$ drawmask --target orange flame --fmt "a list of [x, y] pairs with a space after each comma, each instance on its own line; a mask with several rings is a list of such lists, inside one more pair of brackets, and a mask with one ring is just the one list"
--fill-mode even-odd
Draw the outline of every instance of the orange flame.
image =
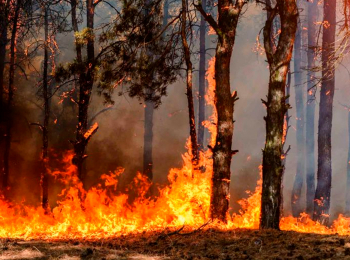
[[[183, 155], [183, 167], [171, 169], [168, 175], [169, 185], [159, 189], [159, 195], [156, 199], [148, 198], [147, 193], [151, 184], [146, 177], [139, 172], [132, 183], [132, 188], [136, 189], [139, 196], [132, 204], [126, 194], [115, 194], [119, 178], [124, 170], [120, 168], [115, 171], [101, 176], [102, 183], [85, 191], [76, 174], [76, 167], [71, 164], [73, 153], [68, 151], [63, 160], [64, 171], [51, 171], [50, 174], [67, 186], [60, 194], [60, 200], [50, 214], [46, 215], [41, 207], [31, 207], [23, 205], [14, 205], [0, 198], [0, 238], [39, 239], [75, 239], [80, 238], [93, 239], [111, 237], [137, 232], [160, 230], [166, 228], [176, 228], [184, 225], [193, 229], [208, 222], [211, 188], [212, 163], [210, 149], [201, 156], [200, 165], [204, 166], [205, 171], [192, 174], [191, 157], [189, 151]], [[230, 216], [227, 224], [211, 223], [215, 228], [227, 229], [244, 228], [255, 229], [259, 228], [262, 182], [261, 177], [254, 192], [248, 192], [249, 197], [238, 202], [241, 207], [240, 211]], [[302, 232], [309, 232], [325, 234], [337, 233], [341, 235], [350, 235], [350, 219], [340, 215], [330, 228], [313, 221], [304, 213], [299, 218], [285, 217], [281, 219], [281, 229]], [[209, 89], [206, 97], [207, 103], [213, 107], [213, 114], [210, 121], [204, 124], [211, 132], [210, 144], [214, 144], [216, 133], [216, 113], [214, 103], [215, 84], [214, 75], [215, 57], [209, 63], [207, 78], [209, 83]]]

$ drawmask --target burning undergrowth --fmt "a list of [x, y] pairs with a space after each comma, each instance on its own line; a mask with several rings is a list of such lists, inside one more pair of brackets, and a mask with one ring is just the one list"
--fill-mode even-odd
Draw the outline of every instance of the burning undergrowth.
[[[227, 217], [227, 224], [213, 223], [209, 219], [212, 167], [211, 151], [208, 150], [200, 155], [200, 167], [193, 172], [190, 152], [183, 154], [183, 167], [171, 169], [168, 175], [169, 185], [162, 187], [158, 187], [157, 196], [152, 196], [152, 184], [142, 174], [138, 173], [129, 188], [129, 193], [122, 193], [117, 191], [118, 182], [124, 170], [120, 168], [108, 174], [102, 174], [100, 184], [85, 191], [82, 184], [77, 177], [76, 168], [72, 163], [73, 153], [69, 151], [64, 157], [59, 170], [53, 170], [49, 173], [64, 186], [56, 206], [48, 214], [40, 207], [13, 204], [0, 199], [0, 238], [23, 239], [48, 239], [52, 240], [61, 239], [101, 239], [146, 232], [160, 232], [166, 229], [177, 230], [181, 228], [188, 232], [205, 229], [235, 230], [240, 228], [259, 229], [259, 224], [261, 197], [261, 179], [257, 184], [255, 191], [251, 192], [248, 198], [240, 201], [241, 210], [237, 213]], [[300, 218], [284, 217], [281, 222], [281, 229], [288, 230], [326, 234], [337, 233], [343, 235], [350, 235], [350, 219], [340, 216], [330, 228], [313, 221], [304, 213]], [[208, 75], [209, 89], [206, 98], [208, 105], [213, 106], [213, 114], [209, 121], [205, 124], [211, 133], [210, 146], [215, 143], [215, 131], [216, 113], [214, 107], [214, 97], [215, 83], [213, 79], [214, 71], [214, 58], [209, 63]], [[130, 194], [135, 194], [131, 199]]]
[[[148, 191], [151, 185], [143, 175], [137, 174], [130, 188], [137, 192], [138, 196], [131, 204], [128, 195], [115, 192], [118, 182], [118, 178], [123, 174], [123, 169], [118, 169], [114, 172], [102, 175], [100, 184], [86, 191], [77, 177], [75, 166], [70, 163], [73, 155], [70, 151], [64, 158], [63, 162], [65, 171], [52, 171], [51, 174], [59, 181], [63, 182], [65, 186], [61, 193], [57, 206], [52, 209], [50, 214], [46, 214], [41, 207], [33, 207], [22, 205], [13, 205], [2, 200], [0, 204], [0, 238], [32, 239], [98, 239], [118, 236], [135, 233], [154, 231], [161, 231], [167, 229], [176, 230], [180, 227], [185, 227], [186, 232], [199, 229], [218, 228], [222, 230], [233, 230], [239, 228], [257, 229], [259, 225], [261, 186], [261, 181], [258, 182], [256, 190], [247, 198], [239, 202], [242, 208], [240, 212], [228, 217], [227, 225], [209, 222], [210, 188], [210, 182], [212, 167], [209, 152], [202, 154], [202, 161], [205, 171], [197, 171], [192, 178], [191, 156], [187, 152], [183, 157], [184, 166], [180, 169], [172, 169], [168, 176], [170, 184], [159, 189], [159, 195], [155, 198], [149, 195]], [[336, 220], [331, 228], [312, 221], [305, 213], [299, 219], [288, 217], [282, 219], [281, 226], [282, 230], [290, 230], [325, 234], [336, 233], [344, 235], [350, 234], [349, 224], [350, 220], [341, 216]]]

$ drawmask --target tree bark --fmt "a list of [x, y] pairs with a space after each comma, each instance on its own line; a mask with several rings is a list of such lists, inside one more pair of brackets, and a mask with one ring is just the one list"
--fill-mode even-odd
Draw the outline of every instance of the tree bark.
[[348, 149], [347, 168], [347, 179], [346, 194], [346, 198], [345, 213], [348, 217], [350, 214], [350, 108], [348, 108], [348, 136], [349, 140]]
[[[298, 24], [298, 29], [295, 40], [294, 55], [294, 72], [295, 90], [296, 112], [296, 128], [297, 150], [297, 166], [295, 178], [291, 196], [292, 196], [291, 203], [292, 209], [292, 213], [294, 217], [298, 217], [300, 213], [304, 211], [302, 204], [301, 197], [301, 193], [304, 180], [305, 162], [305, 144], [304, 121], [305, 121], [304, 114], [304, 93], [303, 88], [301, 62], [302, 64], [302, 26], [300, 20]], [[297, 5], [300, 7], [300, 0]]]
[[[266, 123], [266, 138], [265, 147], [263, 151], [263, 178], [261, 208], [260, 229], [269, 229], [267, 228], [279, 229], [280, 216], [281, 212], [282, 193], [281, 188], [283, 169], [282, 158], [283, 154], [283, 134], [284, 118], [289, 106], [286, 102], [285, 90], [286, 84], [286, 79], [293, 50], [295, 35], [297, 28], [298, 10], [295, 0], [277, 0], [275, 8], [271, 11], [271, 15], [267, 20], [264, 29], [264, 44], [269, 65], [270, 75], [269, 81], [268, 100], [263, 102], [267, 108], [267, 116], [264, 118]], [[281, 31], [278, 44], [275, 51], [271, 47], [271, 30], [274, 19], [278, 14], [281, 22]]]
[[15, 66], [16, 57], [17, 29], [20, 11], [22, 3], [22, 0], [17, 0], [15, 3], [15, 12], [13, 18], [10, 46], [10, 63], [9, 72], [8, 95], [7, 102], [6, 106], [7, 110], [5, 141], [4, 159], [2, 175], [2, 188], [5, 195], [8, 188], [8, 181], [10, 169], [9, 168], [9, 163], [11, 147], [12, 133], [13, 117], [12, 119], [13, 103], [13, 98], [15, 89], [14, 88], [14, 80], [15, 72], [16, 64]]
[[44, 26], [45, 36], [44, 59], [43, 84], [44, 113], [44, 122], [42, 132], [43, 136], [42, 161], [42, 165], [41, 180], [40, 182], [42, 190], [42, 207], [47, 214], [49, 211], [49, 202], [48, 193], [49, 189], [48, 184], [48, 175], [49, 177], [48, 168], [49, 168], [48, 163], [48, 158], [49, 136], [48, 138], [49, 129], [50, 107], [51, 93], [48, 80], [49, 53], [49, 45], [48, 47], [49, 42], [48, 33], [49, 29], [48, 20], [48, 8], [46, 5], [44, 8]]
[[7, 37], [8, 23], [8, 19], [7, 15], [8, 11], [8, 1], [4, 2], [3, 0], [0, 4], [1, 5], [0, 12], [1, 10], [0, 19], [0, 71], [0, 110], [1, 108], [0, 116], [1, 118], [0, 123], [4, 122], [3, 121], [3, 108], [4, 88], [4, 73], [6, 57], [6, 48], [8, 41]]
[[320, 97], [319, 124], [318, 125], [318, 158], [317, 181], [317, 186], [315, 194], [313, 219], [320, 222], [328, 224], [329, 218], [330, 199], [331, 193], [332, 170], [331, 163], [331, 136], [332, 128], [333, 106], [333, 102], [335, 83], [335, 66], [333, 57], [335, 52], [336, 15], [336, 1], [332, 0], [324, 0], [324, 21], [327, 21], [327, 26], [323, 26], [322, 55], [322, 79]]
[[[206, 113], [205, 109], [206, 77], [206, 23], [205, 18], [201, 14], [200, 29], [200, 46], [199, 69], [199, 83], [198, 106], [198, 148], [202, 151], [204, 148], [204, 135], [205, 131], [204, 124]], [[202, 8], [206, 13], [206, 0], [202, 0]]]
[[192, 177], [194, 173], [194, 170], [198, 167], [199, 159], [199, 153], [198, 149], [196, 129], [195, 120], [195, 114], [194, 110], [193, 93], [192, 91], [193, 87], [193, 66], [191, 60], [191, 55], [189, 46], [187, 40], [186, 30], [187, 16], [187, 0], [182, 0], [182, 11], [181, 32], [182, 42], [185, 59], [186, 67], [186, 85], [188, 105], [189, 114], [190, 136], [191, 142], [192, 164]]
[[[86, 0], [87, 11], [86, 9], [87, 17], [87, 27], [91, 36], [87, 38], [87, 67], [85, 68], [86, 72], [79, 75], [79, 86], [78, 117], [78, 122], [76, 134], [76, 140], [74, 143], [74, 154], [73, 162], [77, 167], [77, 174], [80, 180], [84, 183], [86, 173], [83, 170], [83, 164], [87, 156], [85, 155], [86, 149], [88, 142], [91, 137], [91, 134], [87, 140], [86, 135], [89, 130], [88, 127], [88, 110], [90, 102], [90, 99], [94, 81], [94, 64], [95, 60], [94, 47], [94, 21], [95, 5], [93, 0]], [[81, 59], [81, 55], [79, 58], [79, 47], [81, 52], [81, 46], [78, 44], [76, 44], [77, 56], [77, 60]]]
[[237, 24], [243, 7], [246, 1], [240, 0], [235, 1], [229, 0], [219, 0], [217, 5], [218, 7], [218, 21], [216, 22], [214, 18], [205, 12], [202, 6], [202, 1], [198, 1], [196, 7], [215, 31], [218, 36], [218, 40], [216, 48], [215, 61], [215, 74], [216, 88], [214, 100], [215, 106], [217, 113], [217, 133], [214, 147], [210, 147], [213, 153], [213, 165], [212, 190], [210, 208], [211, 218], [226, 222], [229, 205], [230, 194], [229, 190], [231, 174], [230, 169], [232, 155], [238, 151], [232, 151], [232, 141], [234, 125], [233, 115], [234, 109], [234, 104], [237, 99], [237, 91], [231, 94], [230, 83], [230, 65], [232, 53], [235, 41]]
[[312, 69], [316, 67], [315, 58], [316, 60], [317, 30], [316, 25], [318, 17], [318, 0], [308, 1], [308, 47], [307, 52], [308, 68], [307, 87], [306, 124], [306, 157], [305, 155], [306, 161], [306, 213], [312, 216], [313, 214], [313, 209], [315, 193], [315, 101], [316, 87], [314, 86], [315, 82], [315, 73]]
[[144, 128], [144, 144], [143, 165], [143, 172], [145, 176], [147, 176], [150, 181], [154, 180], [153, 179], [153, 126], [154, 106], [154, 102], [152, 101], [145, 101]]

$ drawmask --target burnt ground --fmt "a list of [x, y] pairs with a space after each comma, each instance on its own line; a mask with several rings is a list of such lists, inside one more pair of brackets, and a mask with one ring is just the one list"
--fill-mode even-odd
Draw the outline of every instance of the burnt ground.
[[224, 260], [237, 259], [350, 259], [350, 237], [330, 235], [305, 234], [293, 232], [264, 231], [244, 230], [222, 231], [212, 229], [202, 230], [195, 232], [188, 232], [181, 230], [145, 233], [95, 241], [35, 241], [1, 240], [0, 249], [0, 259], [33, 259], [37, 260], [56, 259], [66, 260], [93, 259], [118, 259], [122, 260], [131, 259], [151, 260], [174, 259], [220, 259]]

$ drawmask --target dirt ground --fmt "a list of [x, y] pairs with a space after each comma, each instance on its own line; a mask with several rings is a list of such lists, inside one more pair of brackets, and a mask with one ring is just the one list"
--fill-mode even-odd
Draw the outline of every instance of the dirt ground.
[[305, 234], [290, 232], [244, 230], [224, 231], [210, 229], [193, 232], [182, 230], [146, 233], [96, 241], [35, 241], [1, 240], [0, 249], [0, 259], [33, 259], [37, 260], [56, 259], [64, 260], [95, 259], [119, 259], [123, 260], [130, 259], [151, 260], [174, 259], [220, 259], [224, 260], [235, 259], [333, 259], [350, 259], [350, 237], [344, 237], [336, 235], [327, 235]]

